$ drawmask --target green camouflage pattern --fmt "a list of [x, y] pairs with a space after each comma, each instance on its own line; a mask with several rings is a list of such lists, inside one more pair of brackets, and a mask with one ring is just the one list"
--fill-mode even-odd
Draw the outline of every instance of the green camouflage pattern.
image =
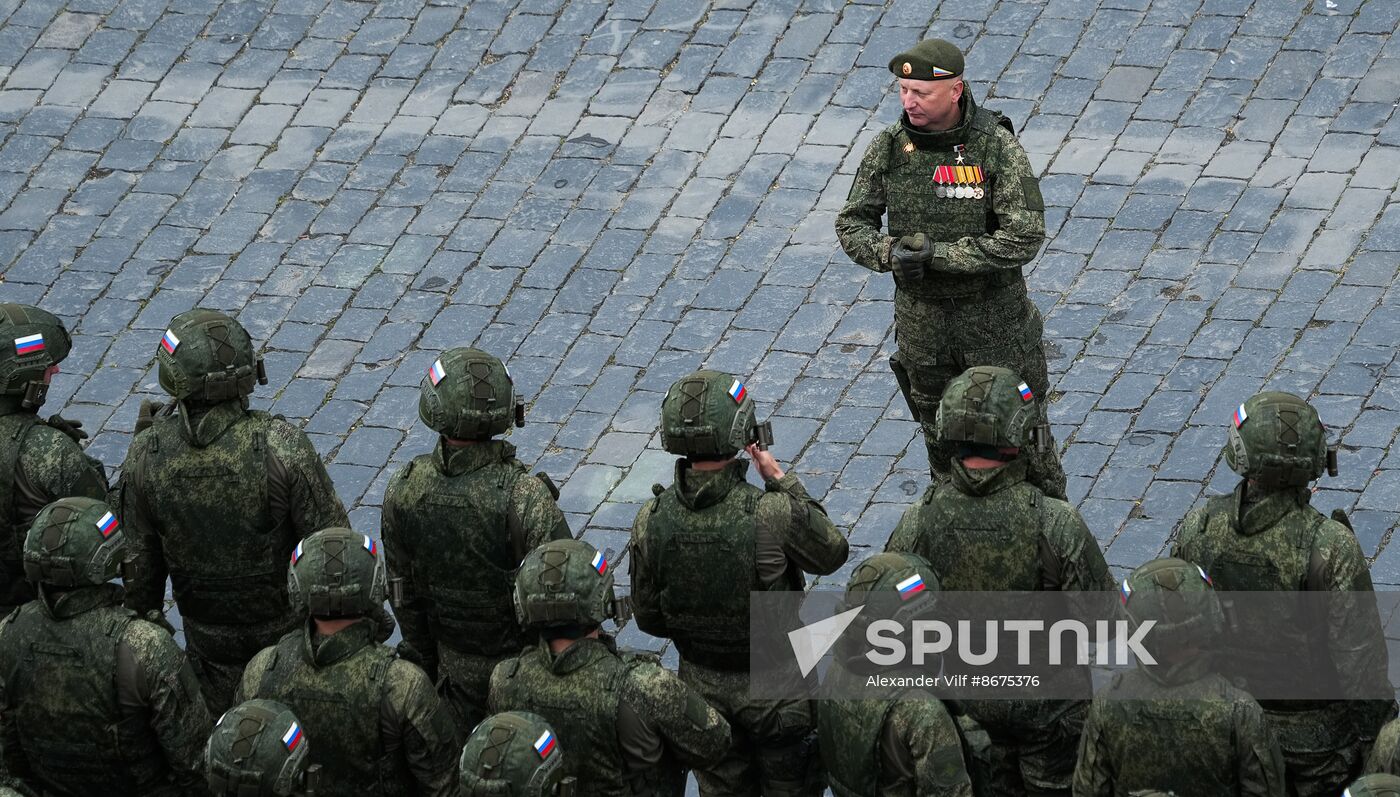
[[234, 319], [221, 312], [196, 307], [173, 317], [167, 330], [167, 335], [175, 335], [173, 352], [165, 347], [164, 338], [156, 351], [159, 385], [173, 398], [206, 406], [232, 400], [240, 400], [252, 393], [257, 383], [266, 384], [261, 361], [246, 330]]
[[[1000, 114], [977, 107], [969, 91], [963, 91], [961, 125], [942, 133], [919, 133], [898, 122], [880, 132], [866, 150], [845, 203], [836, 220], [836, 233], [846, 254], [859, 265], [880, 273], [891, 271], [890, 249], [901, 237], [923, 232], [934, 242], [932, 262], [923, 279], [911, 284], [895, 283], [896, 360], [891, 361], [912, 414], [922, 425], [934, 474], [946, 476], [954, 448], [937, 440], [934, 425], [938, 402], [948, 382], [971, 366], [992, 365], [1008, 368], [1027, 381], [1043, 419], [1049, 392], [1048, 367], [1041, 344], [1043, 320], [1028, 296], [1020, 268], [1035, 257], [1045, 237], [1044, 206], [1036, 176], [1017, 138], [1000, 124]], [[956, 165], [960, 145], [965, 165], [979, 165], [986, 178], [983, 199], [937, 197], [932, 177], [936, 167]], [[1065, 498], [1065, 478], [1052, 444], [1048, 452], [1032, 454], [1031, 480], [1054, 497]], [[882, 216], [888, 213], [888, 233], [882, 231]]]
[[1342, 797], [1400, 797], [1400, 778], [1387, 774], [1368, 774], [1352, 783], [1343, 793]]
[[301, 722], [306, 736], [314, 742], [308, 761], [319, 768], [317, 797], [340, 797], [418, 795], [453, 797], [457, 789], [455, 733], [432, 684], [419, 667], [397, 658], [392, 648], [374, 642], [376, 624], [364, 619], [328, 637], [315, 633], [310, 622], [253, 658], [244, 674], [235, 698], [239, 703], [252, 698], [275, 700], [289, 707]]
[[1363, 771], [1367, 773], [1381, 773], [1400, 775], [1400, 720], [1392, 720], [1383, 726], [1377, 736], [1373, 746], [1367, 755]]
[[1283, 392], [1263, 392], [1250, 397], [1237, 412], [1228, 430], [1228, 439], [1222, 451], [1227, 464], [1238, 474], [1252, 480], [1261, 488], [1302, 487], [1322, 476], [1328, 460], [1326, 433], [1316, 410], [1299, 397]]
[[[525, 711], [539, 715], [556, 730], [560, 745], [570, 752], [564, 760], [564, 775], [576, 778], [580, 794], [604, 797], [669, 797], [684, 792], [684, 767], [718, 759], [730, 745], [730, 729], [724, 718], [672, 673], [662, 668], [653, 657], [618, 654], [610, 639], [584, 637], [555, 656], [544, 641], [503, 662], [493, 672], [490, 691], [491, 711]], [[646, 768], [630, 758], [619, 739], [618, 728], [624, 712], [640, 719], [658, 735], [665, 750], [657, 762]]]
[[[254, 699], [233, 707], [219, 719], [209, 739], [204, 758], [210, 795], [218, 797], [298, 797], [306, 794], [308, 758], [311, 745], [293, 712], [284, 705], [275, 701]], [[288, 734], [295, 734], [290, 741], [283, 741]]]
[[252, 656], [298, 626], [302, 619], [292, 608], [287, 591], [287, 562], [297, 542], [319, 529], [348, 526], [348, 517], [319, 456], [303, 432], [285, 421], [229, 401], [187, 418], [190, 406], [156, 417], [152, 426], [134, 436], [119, 483], [120, 515], [131, 549], [126, 605], [144, 615], [163, 611], [166, 580], [169, 576], [184, 624], [187, 646], [212, 713], [226, 711], [243, 668]]
[[316, 532], [302, 541], [293, 551], [288, 576], [290, 602], [299, 613], [325, 619], [356, 618], [382, 611], [388, 590], [386, 565], [377, 543], [369, 537], [346, 528], [328, 528]]
[[121, 589], [116, 584], [80, 587], [28, 603], [0, 623], [0, 743], [7, 772], [38, 791], [59, 795], [90, 794], [169, 797], [197, 794], [203, 783], [201, 753], [212, 724], [185, 656], [164, 629], [137, 619], [121, 605]]
[[994, 366], [976, 366], [964, 372], [950, 382], [940, 400], [934, 426], [939, 440], [951, 443], [976, 443], [988, 446], [1029, 449], [1034, 446], [1034, 430], [1039, 418], [1033, 397], [1027, 397], [1020, 391], [1021, 378], [1007, 369]]
[[515, 619], [512, 596], [515, 570], [529, 551], [550, 540], [572, 539], [568, 524], [544, 481], [527, 475], [511, 444], [501, 440], [453, 448], [440, 440], [433, 454], [420, 456], [394, 474], [385, 492], [380, 529], [389, 571], [399, 589], [394, 610], [406, 643], [415, 651], [429, 675], [445, 679], [440, 688], [454, 713], [454, 721], [463, 736], [484, 717], [490, 672], [505, 655], [516, 652], [529, 640]]
[[419, 416], [428, 427], [449, 438], [461, 440], [485, 440], [508, 429], [512, 424], [523, 425], [523, 406], [518, 399], [509, 372], [500, 360], [489, 353], [473, 348], [455, 348], [443, 353], [425, 375], [420, 388]]
[[[71, 352], [72, 340], [61, 319], [49, 312], [35, 306], [12, 303], [0, 303], [0, 380], [0, 395], [7, 397], [21, 397], [29, 410], [36, 410], [43, 404], [48, 388], [44, 378], [48, 369], [62, 362]], [[18, 340], [30, 338], [35, 335], [43, 336], [40, 345], [33, 351], [20, 355]]]
[[458, 769], [462, 797], [551, 797], [556, 794], [564, 775], [562, 764], [564, 751], [553, 730], [543, 718], [528, 712], [504, 712], [489, 716], [474, 729], [463, 748]]
[[1155, 559], [1136, 568], [1124, 581], [1120, 591], [1124, 613], [1134, 632], [1145, 622], [1152, 621], [1151, 633], [1141, 644], [1160, 662], [1152, 671], [1165, 670], [1167, 660], [1175, 657], [1177, 651], [1189, 649], [1210, 649], [1224, 628], [1223, 612], [1207, 573], [1198, 566], [1182, 560], [1167, 557]]
[[22, 552], [26, 536], [39, 512], [50, 503], [64, 497], [81, 497], [105, 501], [108, 489], [106, 477], [101, 464], [85, 455], [78, 443], [62, 432], [46, 424], [31, 412], [19, 409], [17, 401], [7, 397], [0, 400], [0, 466], [10, 476], [0, 479], [0, 576], [0, 612], [6, 613], [37, 596], [24, 572]]
[[1118, 674], [1094, 700], [1084, 726], [1073, 788], [1074, 797], [1118, 797], [1149, 787], [1172, 790], [1182, 794], [1245, 795], [1252, 797], [1285, 797], [1283, 760], [1271, 724], [1256, 701], [1196, 658], [1192, 666], [1175, 668], [1166, 683], [1142, 669]]
[[82, 586], [100, 585], [116, 578], [126, 557], [126, 538], [104, 502], [90, 498], [68, 497], [54, 502], [40, 512], [26, 538], [24, 553], [26, 575], [31, 581], [64, 588]]
[[596, 628], [606, 620], [617, 616], [617, 601], [614, 591], [613, 563], [608, 561], [605, 554], [582, 540], [563, 539], [546, 542], [529, 553], [522, 562], [516, 577], [513, 598], [516, 618], [525, 628]]
[[[671, 386], [662, 402], [661, 421], [662, 446], [668, 452], [682, 456], [706, 458], [724, 458], [732, 456], [754, 440], [755, 409], [753, 400], [736, 377], [718, 371], [702, 370], [688, 375]], [[737, 391], [737, 399], [731, 391]]]

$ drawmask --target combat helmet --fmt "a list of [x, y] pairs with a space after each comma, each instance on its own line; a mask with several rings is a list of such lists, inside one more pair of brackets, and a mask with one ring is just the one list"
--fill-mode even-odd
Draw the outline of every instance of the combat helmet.
[[1354, 782], [1344, 790], [1342, 797], [1400, 797], [1400, 777], [1391, 774], [1379, 773], [1365, 775]]
[[117, 577], [126, 556], [127, 546], [125, 537], [113, 512], [101, 501], [85, 497], [65, 497], [47, 505], [37, 515], [26, 537], [23, 552], [23, 564], [26, 577], [33, 582], [66, 588], [103, 584]]
[[216, 797], [292, 797], [307, 793], [308, 759], [310, 746], [295, 715], [287, 706], [271, 700], [254, 699], [232, 708], [218, 720], [206, 746], [204, 760], [210, 793]]
[[936, 434], [942, 441], [977, 444], [994, 448], [1010, 447], [1014, 448], [1041, 447], [1048, 438], [1048, 430], [1040, 421], [1040, 415], [1031, 388], [1013, 372], [1005, 368], [990, 366], [975, 366], [962, 373], [949, 383], [939, 403], [935, 423]]
[[1120, 599], [1131, 628], [1134, 632], [1146, 621], [1155, 621], [1143, 643], [1149, 652], [1161, 662], [1158, 653], [1192, 647], [1203, 648], [1221, 633], [1224, 627], [1224, 614], [1209, 576], [1201, 567], [1181, 559], [1166, 557], [1153, 560], [1140, 566], [1120, 583]]
[[1261, 392], [1249, 398], [1234, 411], [1223, 453], [1227, 464], [1240, 476], [1254, 480], [1261, 488], [1304, 487], [1327, 471], [1331, 475], [1336, 476], [1336, 449], [1328, 446], [1325, 429], [1315, 408], [1297, 396], [1284, 392]]
[[47, 395], [48, 386], [44, 379], [46, 372], [66, 358], [72, 349], [71, 337], [60, 319], [51, 313], [33, 306], [13, 303], [0, 303], [0, 370], [0, 395], [21, 397], [21, 408], [36, 409], [42, 405]]
[[702, 369], [685, 377], [671, 385], [662, 403], [661, 422], [662, 446], [667, 452], [695, 459], [723, 459], [734, 456], [738, 451], [757, 439], [754, 403], [741, 380], [731, 375]]
[[462, 751], [459, 763], [459, 781], [463, 797], [562, 797], [573, 789], [560, 789], [563, 781], [562, 753], [553, 730], [544, 719], [534, 713], [513, 711], [493, 715], [487, 718], [473, 730]]
[[863, 669], [866, 630], [870, 623], [878, 619], [894, 619], [903, 627], [910, 627], [913, 620], [932, 614], [934, 595], [940, 591], [940, 584], [935, 571], [929, 562], [916, 554], [900, 552], [882, 552], [869, 557], [855, 567], [837, 609], [838, 613], [866, 605], [875, 610], [857, 615], [837, 643], [836, 654], [839, 659]]
[[292, 604], [305, 614], [322, 619], [361, 617], [382, 609], [387, 593], [386, 567], [377, 542], [370, 537], [344, 528], [328, 528], [315, 533], [298, 543], [292, 554], [289, 570], [289, 592]]
[[618, 602], [614, 593], [614, 580], [609, 555], [580, 540], [564, 539], [547, 542], [534, 549], [525, 557], [517, 574], [513, 595], [516, 617], [522, 626], [538, 628], [592, 628], [618, 616]]
[[504, 432], [513, 424], [518, 427], [524, 426], [524, 404], [515, 391], [512, 378], [504, 364], [491, 354], [474, 348], [454, 348], [442, 354], [430, 367], [421, 385], [419, 415], [425, 424], [446, 437], [463, 440], [482, 440]]
[[218, 311], [197, 308], [175, 315], [157, 346], [158, 376], [161, 387], [179, 402], [187, 400], [208, 404], [243, 398], [252, 393], [256, 384], [268, 384], [262, 359], [255, 351], [250, 335], [236, 320]]

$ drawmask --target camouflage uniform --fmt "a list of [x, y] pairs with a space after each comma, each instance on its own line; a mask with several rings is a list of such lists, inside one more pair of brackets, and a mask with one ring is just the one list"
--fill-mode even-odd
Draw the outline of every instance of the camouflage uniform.
[[33, 520], [44, 506], [62, 497], [78, 496], [104, 500], [108, 489], [102, 464], [84, 454], [78, 442], [87, 435], [80, 431], [81, 424], [54, 415], [46, 422], [36, 414], [48, 391], [48, 371], [66, 358], [71, 349], [71, 339], [59, 318], [34, 306], [0, 303], [0, 431], [0, 511], [0, 615], [37, 597], [32, 584], [25, 579], [20, 552]]
[[1392, 720], [1382, 727], [1370, 752], [1368, 753], [1363, 771], [1367, 773], [1381, 773], [1400, 775], [1400, 720]]
[[1074, 797], [1122, 797], [1145, 787], [1172, 788], [1191, 794], [1285, 797], [1283, 763], [1276, 739], [1260, 705], [1249, 695], [1212, 670], [1208, 654], [1181, 652], [1213, 646], [1223, 627], [1223, 615], [1203, 570], [1178, 559], [1158, 559], [1139, 568], [1124, 582], [1125, 607], [1135, 629], [1148, 618], [1156, 623], [1145, 643], [1158, 664], [1120, 673], [1095, 698], [1087, 717], [1074, 778]]
[[317, 632], [314, 619], [251, 659], [235, 697], [239, 703], [253, 697], [279, 701], [293, 710], [313, 744], [308, 759], [322, 769], [317, 794], [326, 797], [421, 795], [456, 796], [454, 733], [446, 712], [426, 675], [414, 664], [398, 659], [393, 648], [377, 643], [378, 626], [369, 616], [383, 605], [388, 581], [374, 541], [345, 529], [327, 529], [310, 536], [298, 546], [289, 578], [293, 599], [304, 615], [322, 619], [364, 618], [329, 636]]
[[220, 718], [209, 738], [204, 759], [210, 795], [214, 797], [308, 797], [315, 794], [319, 767], [307, 766], [310, 745], [296, 716], [285, 705], [269, 700], [252, 700], [232, 708]]
[[[946, 476], [954, 450], [938, 443], [932, 427], [938, 401], [949, 381], [967, 368], [978, 365], [1006, 366], [1026, 379], [1043, 416], [1050, 387], [1046, 360], [1041, 343], [1044, 322], [1028, 295], [1021, 268], [1036, 256], [1045, 236], [1044, 206], [1037, 178], [1008, 121], [999, 113], [977, 106], [967, 89], [960, 98], [960, 123], [948, 131], [926, 132], [912, 126], [906, 117], [881, 131], [867, 148], [835, 227], [842, 247], [853, 262], [879, 273], [892, 271], [892, 248], [903, 238], [922, 233], [932, 242], [932, 259], [921, 279], [896, 281], [894, 302], [897, 355], [890, 360], [912, 414], [923, 426], [931, 467], [936, 475]], [[1030, 480], [1052, 497], [1065, 498], [1065, 477], [1052, 447], [1033, 456]], [[939, 196], [942, 185], [934, 181], [948, 167], [980, 170], [975, 197]], [[909, 54], [900, 54], [889, 64], [896, 75]], [[882, 216], [887, 215], [888, 234], [882, 231]], [[963, 67], [959, 56], [955, 73]]]
[[[1021, 455], [998, 467], [975, 469], [953, 459], [950, 481], [928, 487], [921, 500], [907, 510], [888, 541], [886, 551], [914, 553], [933, 563], [945, 591], [1094, 591], [1114, 588], [1099, 545], [1074, 507], [1045, 493], [1026, 481], [1027, 460]], [[1085, 700], [968, 700], [961, 703], [966, 712], [985, 728], [992, 742], [994, 790], [1002, 794], [1068, 794], [1080, 729], [1090, 692], [1086, 673], [1066, 670], [1067, 679], [1083, 676]], [[1018, 388], [1019, 378], [1004, 368], [978, 366], [955, 378], [944, 394], [935, 418], [935, 432], [942, 440], [985, 448], [991, 453], [1010, 448], [1025, 450], [1034, 444], [1039, 416]]]
[[454, 722], [462, 738], [483, 719], [491, 671], [501, 659], [520, 650], [527, 641], [515, 620], [511, 603], [513, 572], [530, 549], [551, 539], [568, 539], [572, 536], [547, 479], [530, 477], [509, 442], [489, 439], [507, 429], [515, 416], [514, 390], [508, 373], [498, 359], [476, 349], [453, 349], [434, 363], [423, 383], [420, 416], [441, 435], [434, 453], [417, 457], [393, 476], [384, 495], [381, 529], [389, 570], [400, 590], [394, 609], [406, 642], [432, 677], [441, 675], [439, 688], [454, 714]]
[[1342, 794], [1342, 797], [1400, 797], [1400, 778], [1389, 774], [1369, 774], [1353, 782]]
[[121, 607], [122, 588], [106, 582], [115, 577], [125, 553], [124, 535], [104, 503], [88, 498], [64, 498], [47, 507], [37, 517], [25, 545], [25, 571], [38, 585], [39, 598], [17, 609], [0, 624], [0, 747], [7, 772], [36, 790], [53, 795], [113, 795], [169, 797], [202, 794], [200, 756], [211, 722], [183, 653], [167, 633]]
[[[868, 675], [878, 672], [862, 655], [844, 650], [847, 639], [864, 639], [864, 633], [847, 632], [836, 646], [836, 657], [822, 684], [829, 697], [816, 702], [819, 738], [832, 792], [838, 797], [972, 797], [974, 792], [960, 732], [944, 703], [933, 695], [911, 692], [896, 700], [860, 700], [832, 697], [849, 689], [858, 689]], [[895, 592], [897, 585], [916, 573], [922, 578], [923, 593], [913, 600], [928, 600], [939, 588], [930, 564], [911, 554], [875, 554], [856, 568], [848, 586], [842, 610], [862, 605], [867, 594], [876, 590]]]
[[528, 555], [518, 576], [515, 593], [517, 615], [523, 625], [568, 646], [556, 653], [547, 639], [498, 665], [491, 678], [490, 705], [492, 711], [523, 711], [539, 715], [557, 731], [559, 742], [568, 752], [562, 771], [577, 781], [579, 793], [593, 797], [671, 797], [684, 791], [684, 768], [718, 759], [730, 745], [730, 725], [696, 693], [651, 656], [618, 652], [611, 639], [598, 633], [598, 627], [615, 612], [610, 564], [604, 555], [580, 540], [550, 541]]
[[[768, 795], [806, 794], [814, 788], [808, 762], [815, 719], [810, 700], [754, 700], [749, 697], [749, 592], [803, 589], [803, 571], [825, 575], [842, 566], [848, 554], [848, 544], [793, 472], [767, 482], [763, 491], [744, 480], [750, 462], [734, 458], [722, 470], [702, 471], [683, 458], [676, 463], [674, 483], [641, 508], [632, 529], [632, 600], [638, 627], [649, 634], [673, 639], [680, 654], [679, 676], [721, 713], [733, 728], [734, 744], [720, 762], [707, 762], [696, 774], [705, 797], [750, 794], [760, 787]], [[736, 378], [703, 370], [676, 382], [664, 400], [662, 418], [663, 446], [672, 453], [730, 459], [746, 443], [753, 424], [753, 402]], [[739, 384], [738, 399], [726, 388]]]
[[[1171, 555], [1193, 562], [1210, 573], [1219, 591], [1329, 591], [1339, 597], [1329, 609], [1328, 639], [1311, 639], [1297, 619], [1285, 617], [1266, 628], [1238, 628], [1227, 639], [1233, 661], [1258, 663], [1242, 678], [1245, 689], [1263, 691], [1255, 681], [1294, 656], [1311, 655], [1314, 664], [1335, 671], [1338, 689], [1355, 688], [1358, 695], [1388, 694], [1387, 656], [1375, 601], [1355, 602], [1355, 595], [1373, 590], [1366, 560], [1343, 514], [1325, 517], [1310, 506], [1308, 484], [1320, 476], [1329, 457], [1324, 430], [1315, 410], [1300, 399], [1287, 393], [1265, 392], [1250, 398], [1237, 410], [1224, 451], [1228, 465], [1245, 477], [1231, 494], [1213, 497], [1182, 520]], [[1396, 708], [1392, 698], [1324, 701], [1260, 700], [1277, 733], [1292, 787], [1300, 797], [1334, 794], [1361, 771], [1363, 756]]]
[[[284, 562], [297, 542], [317, 529], [348, 525], [348, 518], [320, 458], [303, 431], [282, 419], [247, 409], [247, 396], [262, 368], [245, 331], [234, 320], [213, 311], [194, 309], [175, 318], [158, 351], [162, 386], [177, 399], [133, 438], [118, 486], [122, 519], [131, 537], [133, 560], [128, 581], [127, 607], [154, 618], [163, 610], [167, 575], [183, 620], [188, 652], [212, 713], [225, 711], [244, 666], [254, 654], [296, 628], [301, 622], [287, 600]], [[165, 345], [174, 338], [173, 354]]]

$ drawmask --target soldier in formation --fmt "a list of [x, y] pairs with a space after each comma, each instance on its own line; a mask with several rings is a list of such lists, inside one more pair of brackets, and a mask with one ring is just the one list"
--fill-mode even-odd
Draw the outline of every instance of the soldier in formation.
[[232, 318], [212, 310], [196, 309], [175, 316], [158, 344], [159, 383], [173, 401], [155, 413], [148, 405], [125, 460], [119, 485], [120, 517], [131, 538], [132, 562], [128, 577], [127, 606], [151, 619], [161, 619], [168, 576], [184, 626], [186, 647], [212, 714], [225, 711], [245, 665], [252, 656], [298, 626], [301, 622], [288, 600], [285, 561], [300, 539], [321, 528], [346, 526], [350, 523], [318, 453], [299, 427], [247, 406], [255, 385], [266, 382], [263, 365], [246, 330]]
[[555, 501], [557, 493], [549, 479], [531, 477], [516, 458], [514, 445], [492, 437], [523, 423], [523, 404], [503, 363], [478, 349], [451, 349], [432, 364], [420, 390], [419, 417], [440, 436], [435, 451], [416, 458], [395, 474], [384, 495], [381, 532], [394, 589], [395, 611], [406, 643], [432, 678], [437, 676], [461, 738], [484, 718], [491, 669], [504, 657], [518, 652], [527, 641], [515, 618], [512, 603], [513, 573], [528, 552], [545, 541], [572, 538], [568, 526]]
[[203, 783], [199, 757], [212, 723], [183, 652], [166, 632], [122, 607], [122, 587], [113, 583], [126, 556], [125, 532], [106, 505], [89, 497], [61, 498], [39, 512], [24, 542], [24, 569], [38, 596], [0, 621], [0, 747], [6, 772], [36, 791], [54, 795], [115, 795], [121, 797], [185, 797], [199, 794]]
[[297, 717], [288, 707], [276, 701], [255, 699], [235, 706], [220, 718], [209, 738], [204, 760], [210, 797], [315, 797], [320, 767], [309, 763], [310, 744]]
[[489, 695], [491, 711], [521, 711], [539, 715], [556, 731], [569, 752], [563, 763], [564, 776], [575, 778], [579, 794], [603, 797], [670, 797], [684, 789], [684, 768], [718, 761], [730, 747], [730, 725], [704, 699], [651, 656], [618, 651], [611, 638], [601, 632], [602, 623], [617, 616], [612, 567], [607, 555], [582, 541], [561, 540], [546, 543], [528, 554], [517, 576], [514, 594], [517, 616], [524, 627], [539, 632], [540, 642], [498, 665], [492, 675]]
[[561, 766], [563, 751], [551, 726], [540, 716], [526, 712], [504, 712], [490, 716], [474, 729], [463, 748], [459, 764], [461, 797], [576, 797], [576, 780], [565, 777]]
[[[719, 372], [698, 371], [673, 384], [661, 405], [662, 448], [678, 456], [673, 483], [640, 509], [632, 531], [633, 602], [639, 629], [674, 641], [680, 656], [679, 676], [722, 714], [733, 730], [733, 744], [722, 759], [706, 761], [696, 773], [704, 797], [758, 794], [791, 796], [821, 793], [816, 777], [815, 717], [809, 700], [755, 700], [749, 696], [749, 602], [751, 591], [803, 590], [805, 573], [831, 574], [846, 561], [849, 546], [818, 502], [811, 498], [795, 474], [785, 473], [771, 454], [754, 443], [760, 436], [752, 399], [740, 379]], [[763, 490], [745, 481], [750, 462], [736, 455], [747, 450], [765, 484]]]

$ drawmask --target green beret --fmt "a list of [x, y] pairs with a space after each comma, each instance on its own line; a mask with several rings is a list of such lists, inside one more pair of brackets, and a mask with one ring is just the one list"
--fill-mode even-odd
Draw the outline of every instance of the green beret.
[[962, 75], [964, 68], [964, 56], [955, 44], [942, 39], [931, 39], [920, 42], [911, 49], [896, 56], [889, 62], [890, 71], [900, 78], [919, 80], [938, 80], [954, 78]]

